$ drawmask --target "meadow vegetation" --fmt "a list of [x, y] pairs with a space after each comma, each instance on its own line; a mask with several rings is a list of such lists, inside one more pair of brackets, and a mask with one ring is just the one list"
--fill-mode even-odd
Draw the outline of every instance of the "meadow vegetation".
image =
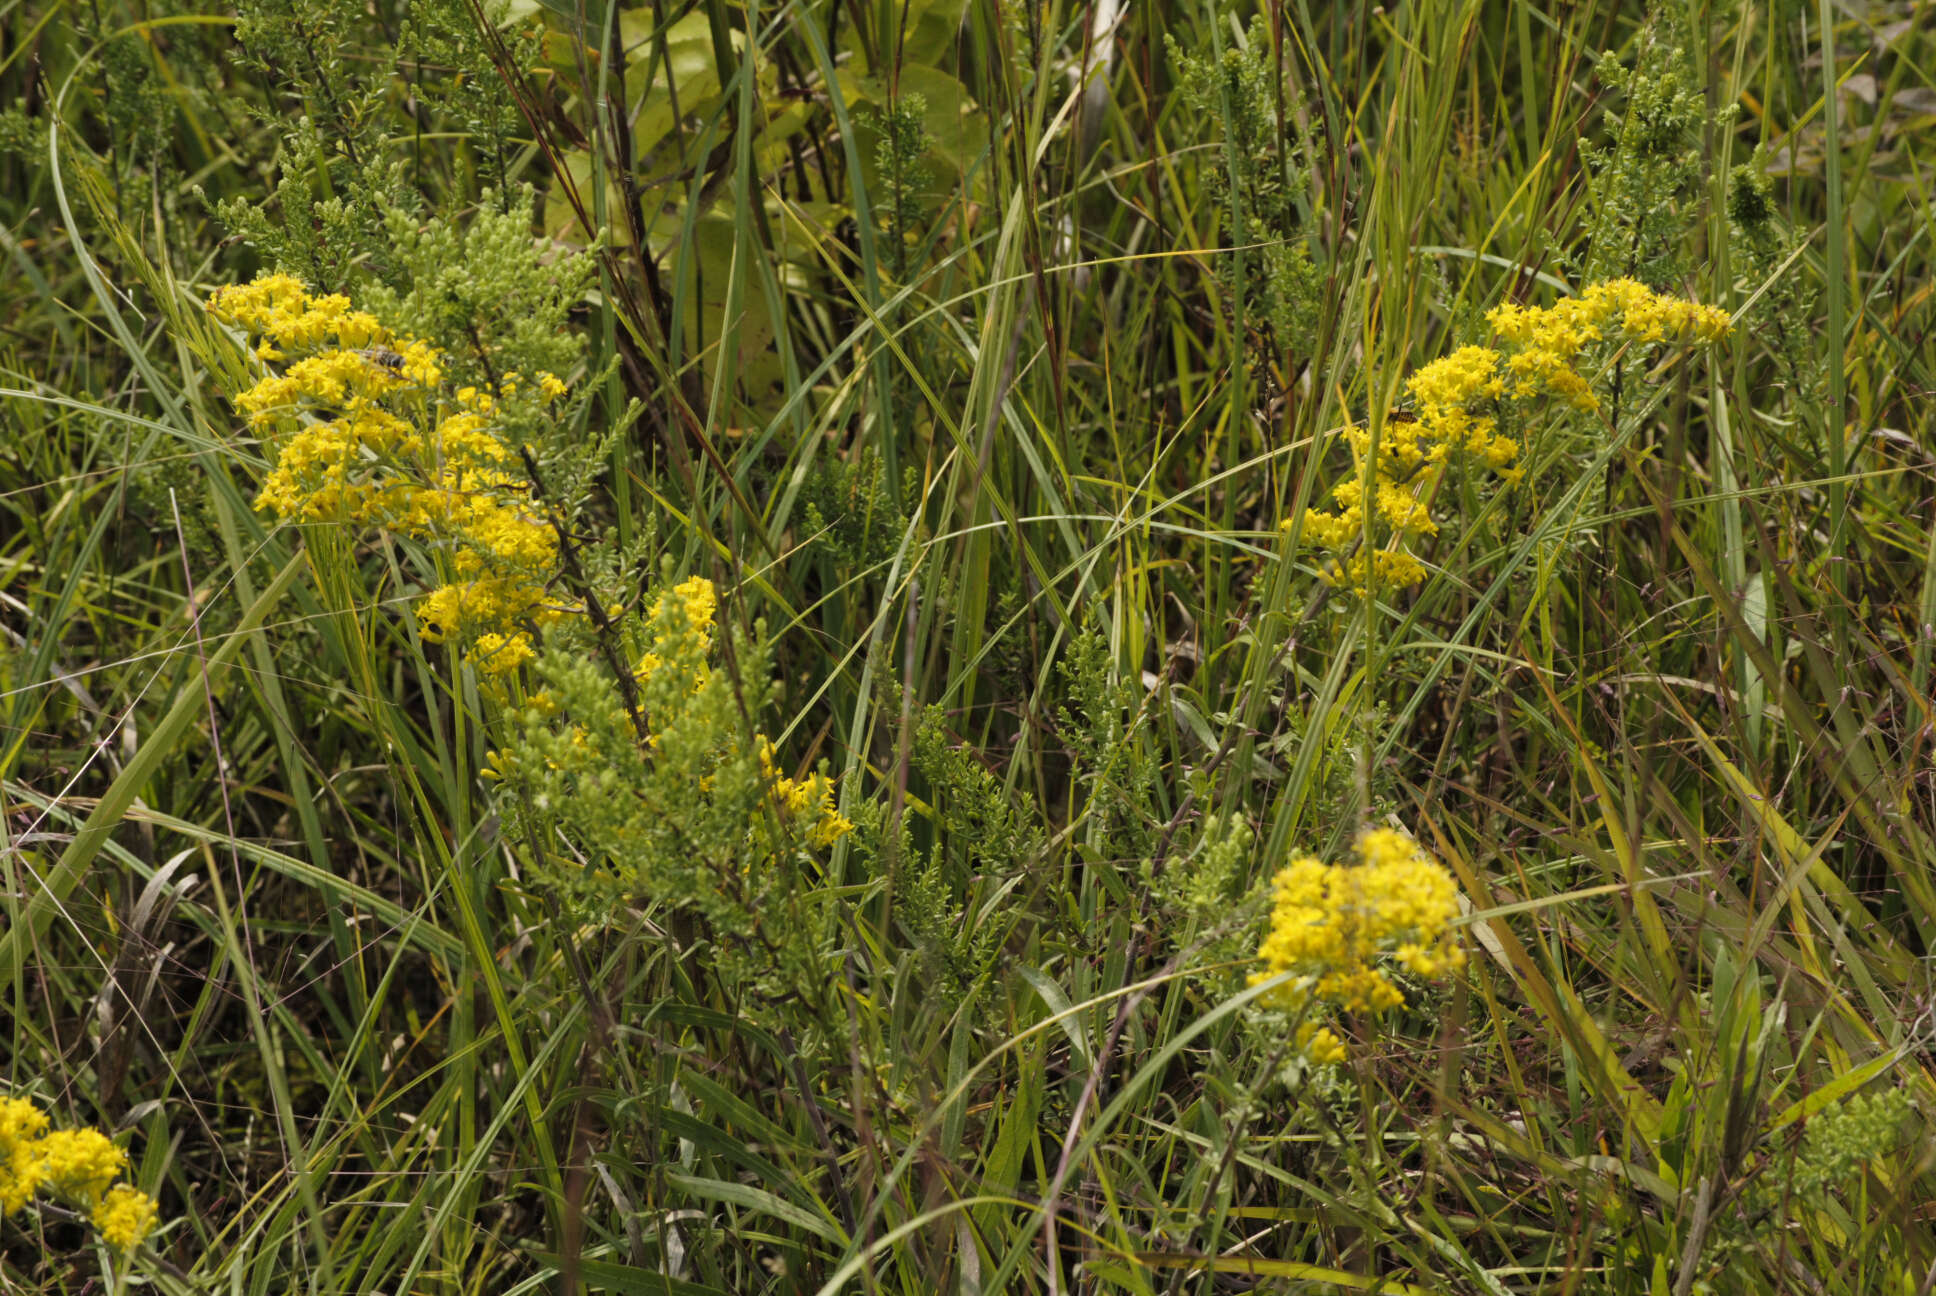
[[1285, 1292], [1929, 1295], [1936, 1287], [1936, 688], [1935, 32], [1922, 2], [1137, 0], [12, 0], [0, 20], [0, 1292], [238, 1296]]

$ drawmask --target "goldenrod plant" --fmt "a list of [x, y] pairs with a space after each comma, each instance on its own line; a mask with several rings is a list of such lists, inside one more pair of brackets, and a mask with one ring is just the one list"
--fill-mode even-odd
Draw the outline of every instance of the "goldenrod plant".
[[797, 873], [852, 831], [853, 823], [835, 807], [833, 780], [823, 771], [783, 774], [772, 739], [745, 726], [768, 692], [757, 676], [766, 655], [757, 643], [740, 635], [732, 651], [738, 679], [715, 667], [719, 591], [704, 577], [689, 577], [655, 596], [645, 612], [639, 638], [645, 645], [625, 687], [602, 675], [567, 638], [557, 638], [535, 671], [545, 684], [511, 720], [504, 747], [492, 753], [492, 776], [505, 786], [509, 819], [528, 833], [569, 838], [580, 852], [547, 874], [562, 890], [595, 901], [594, 913], [610, 918], [614, 900], [650, 899], [669, 909], [692, 907], [713, 923], [715, 939], [760, 937], [771, 948], [808, 929], [798, 903], [812, 890]]
[[1427, 979], [1459, 970], [1466, 962], [1453, 930], [1458, 914], [1458, 888], [1448, 872], [1398, 829], [1378, 828], [1364, 831], [1354, 848], [1358, 863], [1334, 867], [1308, 855], [1293, 859], [1273, 880], [1270, 927], [1257, 955], [1265, 967], [1250, 976], [1251, 984], [1270, 987], [1265, 1002], [1300, 1015], [1296, 1041], [1315, 1062], [1341, 1062], [1346, 1052], [1339, 1035], [1308, 1009], [1325, 1004], [1351, 1014], [1377, 1014], [1403, 1005], [1406, 998], [1379, 963], [1383, 959]]
[[1439, 532], [1430, 509], [1454, 469], [1471, 467], [1510, 487], [1524, 477], [1523, 443], [1568, 414], [1596, 414], [1604, 404], [1595, 384], [1614, 353], [1639, 364], [1653, 348], [1717, 343], [1732, 327], [1726, 312], [1699, 303], [1666, 297], [1629, 278], [1589, 284], [1581, 293], [1544, 308], [1505, 302], [1486, 315], [1499, 346], [1466, 345], [1421, 367], [1405, 384], [1416, 410], [1411, 419], [1387, 422], [1380, 438], [1363, 426], [1348, 426], [1342, 435], [1352, 450], [1356, 472], [1332, 488], [1335, 511], [1306, 510], [1301, 532], [1321, 546], [1348, 554], [1325, 577], [1365, 594], [1422, 581], [1427, 569], [1409, 547]]
[[154, 1199], [130, 1185], [117, 1182], [128, 1166], [127, 1153], [95, 1128], [55, 1129], [46, 1113], [29, 1099], [11, 1096], [0, 1098], [0, 1217], [14, 1216], [42, 1195], [73, 1206], [94, 1227], [103, 1243], [118, 1253], [136, 1248], [157, 1226], [160, 1216]]
[[512, 403], [550, 405], [566, 395], [566, 384], [551, 372], [498, 374], [490, 389], [446, 384], [443, 354], [420, 339], [398, 336], [340, 294], [314, 295], [288, 275], [272, 275], [212, 294], [207, 304], [214, 317], [244, 330], [254, 356], [271, 370], [233, 400], [236, 407], [275, 447], [275, 464], [256, 499], [256, 508], [301, 525], [385, 530], [424, 542], [439, 559], [441, 581], [416, 608], [426, 639], [462, 642], [472, 663], [490, 675], [514, 670], [535, 656], [531, 633], [568, 610], [546, 588], [559, 577], [559, 537], [531, 500], [533, 485], [524, 467], [532, 452], [505, 437], [499, 407]]
[[1920, 1296], [1936, 1264], [1929, 953], [1936, 938], [1936, 809], [1927, 775], [1936, 690], [1936, 242], [1936, 34], [1915, 5], [1671, 5], [1659, 0], [1301, 3], [648, 0], [29, 0], [0, 11], [0, 1282], [4, 1296], [846, 1296], [1158, 1296], [1245, 1290], [1463, 1296]]
[[1205, 173], [1206, 195], [1220, 207], [1218, 227], [1227, 251], [1221, 262], [1224, 283], [1236, 305], [1248, 311], [1250, 327], [1265, 331], [1276, 346], [1302, 356], [1315, 342], [1321, 290], [1319, 268], [1312, 254], [1309, 144], [1304, 135], [1305, 102], [1287, 83], [1281, 38], [1262, 17], [1227, 36], [1211, 31], [1212, 48], [1194, 54], [1169, 37], [1166, 49], [1178, 72], [1180, 100], [1193, 112], [1220, 126], [1221, 140]]

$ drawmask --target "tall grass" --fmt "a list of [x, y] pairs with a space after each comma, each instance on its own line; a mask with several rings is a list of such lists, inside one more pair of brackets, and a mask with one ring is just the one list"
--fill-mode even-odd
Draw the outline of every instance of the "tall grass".
[[[772, 643], [781, 712], [763, 719], [791, 773], [827, 759], [849, 810], [874, 802], [906, 848], [835, 848], [815, 889], [841, 916], [816, 1038], [712, 975], [710, 947], [672, 912], [633, 905], [604, 926], [567, 920], [537, 878], [557, 845], [510, 834], [487, 770], [503, 717], [451, 650], [422, 641], [408, 607], [420, 556], [399, 539], [275, 525], [251, 505], [270, 458], [226, 403], [247, 379], [199, 301], [261, 265], [195, 197], [265, 199], [296, 98], [233, 52], [229, 14], [121, 3], [0, 8], [5, 315], [0, 352], [0, 868], [5, 1086], [126, 1137], [170, 1224], [131, 1265], [160, 1292], [870, 1292], [1930, 1292], [1929, 1142], [1918, 1115], [1859, 1138], [1874, 1094], [1928, 1110], [1936, 871], [1931, 646], [1936, 635], [1929, 34], [1914, 7], [1686, 6], [1658, 14], [1718, 116], [1692, 137], [1680, 290], [1740, 315], [1724, 348], [1623, 376], [1622, 399], [1586, 442], [1543, 446], [1521, 489], [1470, 506], [1416, 589], [1365, 602], [1322, 583], [1320, 556], [1279, 531], [1351, 471], [1332, 433], [1404, 417], [1406, 376], [1483, 331], [1486, 308], [1579, 286], [1597, 229], [1627, 229], [1579, 142], [1614, 139], [1628, 106], [1595, 69], [1641, 56], [1645, 14], [1620, 0], [1267, 7], [1264, 24], [1191, 0], [1125, 6], [700, 2], [542, 7], [548, 72], [511, 78], [516, 128], [504, 146], [413, 98], [397, 6], [375, 3], [307, 94], [357, 74], [429, 212], [466, 212], [493, 179], [536, 184], [544, 236], [605, 235], [578, 317], [601, 388], [586, 435], [620, 426], [591, 516], [726, 593], [724, 618]], [[1293, 852], [1336, 856], [1368, 820], [1401, 822], [1452, 869], [1469, 901], [1466, 973], [1356, 1033], [1342, 1068], [1303, 1068], [1243, 983], [1269, 877]], [[1308, 342], [1280, 345], [1258, 320], [1260, 249], [1231, 246], [1215, 177], [1240, 166], [1222, 128], [1179, 96], [1178, 53], [1214, 59], [1262, 38], [1286, 85], [1279, 127], [1308, 141], [1307, 221], [1322, 285]], [[0, 1224], [0, 1290], [79, 1293], [117, 1264], [54, 1212]], [[1759, 147], [1792, 248], [1760, 271], [1729, 215], [1730, 174]], [[1215, 906], [1178, 904], [1216, 815], [1255, 830], [1241, 876]], [[913, 184], [891, 173], [884, 112], [918, 91], [929, 137]], [[687, 96], [656, 153], [637, 148], [671, 70]], [[874, 511], [847, 549], [827, 542], [841, 489]]]

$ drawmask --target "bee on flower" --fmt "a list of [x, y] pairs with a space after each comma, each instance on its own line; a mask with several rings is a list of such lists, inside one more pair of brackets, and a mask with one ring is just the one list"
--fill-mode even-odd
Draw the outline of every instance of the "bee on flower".
[[1405, 384], [1416, 416], [1388, 419], [1376, 441], [1368, 428], [1350, 425], [1340, 432], [1352, 451], [1356, 471], [1332, 488], [1333, 509], [1311, 508], [1303, 517], [1303, 536], [1342, 556], [1326, 571], [1326, 580], [1365, 595], [1416, 584], [1427, 572], [1406, 542], [1439, 531], [1429, 511], [1449, 467], [1464, 463], [1510, 488], [1524, 476], [1522, 440], [1511, 432], [1546, 409], [1592, 413], [1600, 406], [1584, 360], [1597, 344], [1693, 346], [1719, 343], [1731, 330], [1730, 316], [1718, 308], [1657, 293], [1631, 278], [1596, 283], [1548, 308], [1505, 303], [1487, 314], [1497, 345], [1466, 345], [1418, 369]]

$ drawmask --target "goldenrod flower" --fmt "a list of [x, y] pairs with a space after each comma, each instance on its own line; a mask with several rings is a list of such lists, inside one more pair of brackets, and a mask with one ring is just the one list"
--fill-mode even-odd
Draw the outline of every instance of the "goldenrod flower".
[[1659, 294], [1630, 278], [1594, 284], [1548, 308], [1505, 303], [1487, 314], [1499, 346], [1466, 345], [1418, 369], [1405, 384], [1418, 416], [1411, 422], [1387, 422], [1376, 446], [1368, 429], [1350, 426], [1341, 433], [1353, 449], [1358, 471], [1332, 489], [1333, 510], [1307, 510], [1302, 533], [1323, 549], [1357, 551], [1327, 572], [1326, 579], [1368, 595], [1383, 587], [1403, 587], [1424, 578], [1425, 566], [1403, 548], [1404, 538], [1437, 532], [1428, 506], [1445, 466], [1461, 456], [1512, 486], [1523, 476], [1520, 441], [1498, 430], [1507, 411], [1524, 418], [1538, 400], [1590, 413], [1599, 403], [1581, 359], [1595, 343], [1623, 341], [1637, 345], [1713, 343], [1725, 337], [1732, 327], [1727, 313], [1716, 308]]
[[50, 1132], [40, 1139], [37, 1146], [43, 1184], [55, 1191], [78, 1200], [92, 1208], [126, 1167], [127, 1154], [100, 1132], [90, 1127], [75, 1130]]
[[649, 606], [647, 615], [653, 630], [653, 649], [642, 656], [634, 673], [643, 685], [674, 661], [694, 692], [704, 687], [711, 674], [706, 659], [713, 645], [718, 592], [709, 580], [694, 576], [676, 585], [669, 595], [661, 593]]
[[1361, 548], [1325, 574], [1330, 582], [1367, 596], [1380, 589], [1396, 589], [1415, 584], [1423, 579], [1426, 573], [1425, 565], [1408, 551], [1398, 548], [1367, 551]]
[[139, 1244], [155, 1227], [159, 1217], [158, 1207], [151, 1197], [127, 1185], [114, 1185], [92, 1212], [91, 1219], [104, 1241], [117, 1250], [126, 1251]]
[[38, 1140], [48, 1127], [48, 1117], [28, 1100], [8, 1097], [0, 1099], [0, 1216], [10, 1215], [22, 1209], [37, 1191], [41, 1181], [41, 1162], [37, 1152]]
[[354, 310], [344, 295], [310, 296], [300, 281], [286, 274], [263, 275], [250, 284], [228, 286], [218, 290], [209, 301], [210, 310], [239, 325], [260, 338], [255, 352], [264, 360], [282, 360], [281, 347], [309, 348], [320, 345], [326, 337], [334, 337], [342, 348], [357, 349], [388, 343], [389, 334], [372, 315]]
[[[1292, 1011], [1307, 1011], [1323, 1006], [1361, 1013], [1375, 1013], [1403, 1005], [1404, 997], [1378, 964], [1387, 958], [1420, 976], [1436, 976], [1463, 967], [1464, 954], [1451, 936], [1451, 924], [1458, 913], [1458, 890], [1450, 875], [1405, 833], [1376, 828], [1362, 835], [1356, 845], [1357, 865], [1332, 867], [1313, 857], [1294, 858], [1274, 879], [1274, 904], [1269, 930], [1257, 955], [1267, 966], [1249, 978], [1252, 985], [1295, 974], [1264, 997], [1269, 1004]], [[1312, 1060], [1332, 1060], [1343, 1051], [1335, 1036], [1314, 1017], [1299, 1027], [1298, 1042]]]
[[774, 746], [763, 734], [756, 737], [762, 770], [772, 782], [773, 803], [790, 823], [805, 824], [808, 843], [819, 848], [830, 846], [853, 829], [853, 823], [835, 809], [833, 780], [817, 772], [799, 781], [779, 774], [774, 763]]
[[10, 1215], [24, 1208], [37, 1192], [46, 1191], [64, 1197], [86, 1211], [107, 1244], [123, 1251], [135, 1246], [154, 1228], [159, 1214], [154, 1200], [128, 1185], [115, 1183], [127, 1166], [127, 1153], [95, 1128], [49, 1131], [49, 1117], [27, 1099], [0, 1097], [0, 1216]]
[[1345, 1060], [1346, 1052], [1342, 1040], [1331, 1030], [1313, 1021], [1306, 1021], [1299, 1026], [1296, 1032], [1296, 1039], [1307, 1060], [1320, 1065], [1332, 1065]]
[[535, 658], [536, 652], [528, 635], [506, 635], [490, 632], [478, 636], [471, 648], [472, 659], [488, 674], [497, 675], [507, 674]]
[[[384, 529], [445, 548], [458, 581], [435, 590], [417, 607], [425, 638], [470, 643], [472, 664], [488, 675], [509, 673], [536, 655], [527, 628], [557, 619], [563, 612], [547, 605], [545, 590], [559, 563], [553, 528], [526, 509], [528, 484], [506, 469], [517, 457], [494, 429], [499, 397], [471, 386], [445, 392], [443, 357], [426, 342], [394, 334], [339, 295], [314, 296], [289, 275], [272, 275], [213, 293], [208, 310], [260, 339], [254, 352], [266, 362], [286, 362], [233, 400], [254, 428], [287, 436], [255, 505], [293, 522], [350, 524]], [[567, 388], [554, 375], [541, 374], [538, 382], [546, 400], [556, 400]], [[502, 396], [516, 393], [515, 375], [505, 376]]]

